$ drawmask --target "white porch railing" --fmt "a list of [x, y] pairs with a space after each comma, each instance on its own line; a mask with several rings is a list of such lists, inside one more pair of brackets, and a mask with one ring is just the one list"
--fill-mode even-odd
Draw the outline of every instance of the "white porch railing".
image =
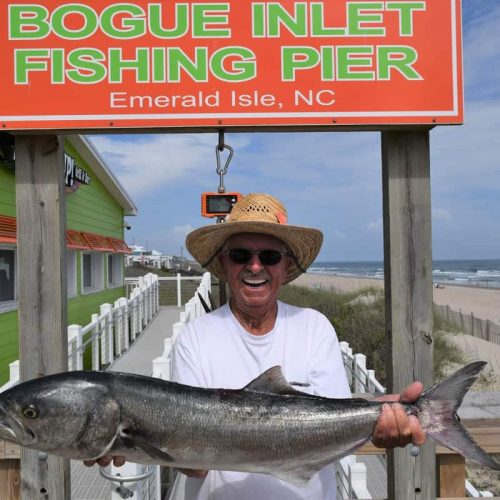
[[17, 384], [20, 378], [20, 373], [19, 360], [15, 360], [15, 361], [9, 364], [9, 380], [7, 383], [0, 387], [0, 392], [2, 392]]
[[[90, 351], [91, 369], [98, 370], [107, 365], [128, 349], [130, 345], [152, 320], [159, 309], [159, 288], [157, 276], [153, 274], [148, 274], [138, 280], [128, 299], [124, 297], [117, 299], [114, 304], [101, 304], [99, 313], [92, 314], [90, 323], [84, 326], [78, 325], [68, 325], [68, 370], [78, 370], [84, 368], [84, 354]], [[19, 361], [17, 360], [10, 364], [10, 380], [0, 388], [0, 393], [19, 382]]]
[[342, 353], [344, 366], [350, 387], [352, 392], [358, 394], [368, 393], [378, 395], [385, 394], [386, 390], [376, 379], [374, 370], [366, 369], [366, 355], [359, 353], [355, 355], [347, 342], [340, 342], [340, 348]]
[[[182, 307], [182, 282], [191, 282], [199, 280], [201, 282], [203, 278], [202, 276], [182, 276], [178, 273], [175, 277], [173, 276], [170, 277], [160, 276], [157, 277], [160, 284], [164, 282], [176, 282], [176, 302], [178, 307]], [[126, 288], [131, 290], [136, 287], [139, 280], [139, 278], [127, 277], [129, 278], [125, 278], [125, 285], [128, 287]]]
[[169, 380], [171, 375], [170, 372], [170, 364], [171, 348], [179, 333], [185, 326], [188, 322], [205, 314], [205, 311], [201, 302], [200, 295], [207, 304], [210, 304], [209, 295], [211, 288], [211, 277], [210, 273], [205, 273], [202, 277], [201, 281], [194, 295], [184, 306], [184, 310], [180, 312], [179, 321], [172, 325], [172, 337], [164, 339], [164, 350], [160, 357], [153, 360], [153, 376], [165, 380]]
[[98, 370], [108, 365], [117, 357], [124, 353], [130, 345], [152, 320], [159, 309], [159, 290], [158, 277], [151, 273], [139, 278], [128, 299], [123, 297], [116, 300], [114, 304], [101, 304], [99, 314], [92, 314], [90, 323], [84, 326], [72, 325], [68, 326], [68, 370], [83, 369], [84, 352], [91, 352], [92, 370]]
[[[342, 341], [340, 345], [345, 370], [351, 391], [357, 395], [367, 393], [380, 395], [385, 393], [386, 390], [375, 377], [375, 371], [367, 369], [366, 364], [366, 355], [359, 353], [354, 355], [352, 349], [347, 342]], [[366, 465], [357, 461], [356, 455], [350, 455], [340, 460], [336, 468], [337, 496], [340, 499], [371, 499], [372, 497], [367, 487], [367, 472]]]

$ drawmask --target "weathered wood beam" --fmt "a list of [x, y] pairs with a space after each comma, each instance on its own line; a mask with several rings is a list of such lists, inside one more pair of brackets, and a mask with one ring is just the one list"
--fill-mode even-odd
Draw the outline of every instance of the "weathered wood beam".
[[[16, 136], [16, 161], [17, 246], [19, 339], [20, 343], [20, 372], [22, 381], [67, 370], [67, 314], [65, 230], [66, 222], [63, 159], [64, 139], [53, 135], [33, 136]], [[26, 500], [42, 499], [61, 500], [70, 499], [69, 474], [69, 461], [53, 456], [46, 457], [35, 451], [23, 449], [21, 455], [21, 499]]]
[[[427, 387], [433, 383], [433, 350], [432, 325], [433, 321], [430, 174], [429, 131], [411, 131], [382, 132], [383, 209], [384, 231], [384, 261], [386, 316], [386, 333], [388, 345], [387, 373], [389, 392], [399, 392], [414, 380], [421, 380]], [[388, 494], [390, 499], [436, 499], [435, 457], [434, 445], [429, 443], [422, 447], [419, 457], [413, 458], [407, 449], [395, 449], [388, 454]]]

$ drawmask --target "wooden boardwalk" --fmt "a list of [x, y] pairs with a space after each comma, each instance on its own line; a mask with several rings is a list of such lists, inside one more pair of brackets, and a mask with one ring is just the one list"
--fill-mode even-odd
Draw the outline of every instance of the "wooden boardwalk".
[[152, 374], [152, 361], [163, 353], [164, 343], [164, 339], [172, 337], [172, 325], [179, 321], [180, 312], [184, 309], [176, 306], [166, 306], [160, 308], [159, 312], [140, 337], [138, 337], [130, 349], [112, 363], [108, 370], [139, 374], [149, 376]]

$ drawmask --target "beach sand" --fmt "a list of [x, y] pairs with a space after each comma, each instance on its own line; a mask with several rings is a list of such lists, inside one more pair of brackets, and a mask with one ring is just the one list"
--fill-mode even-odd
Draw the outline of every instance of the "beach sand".
[[[441, 305], [448, 305], [454, 310], [468, 314], [472, 313], [478, 318], [492, 321], [500, 325], [500, 289], [469, 286], [459, 286], [446, 284], [441, 288], [433, 288], [434, 303]], [[312, 288], [319, 288], [327, 290], [335, 290], [341, 292], [351, 292], [370, 287], [384, 289], [384, 280], [361, 278], [342, 277], [312, 273], [307, 273], [298, 277], [292, 284]]]

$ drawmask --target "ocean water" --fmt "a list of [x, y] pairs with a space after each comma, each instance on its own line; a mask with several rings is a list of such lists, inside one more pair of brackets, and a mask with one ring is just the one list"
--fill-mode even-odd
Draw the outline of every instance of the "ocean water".
[[[492, 260], [437, 260], [433, 262], [433, 283], [489, 287], [500, 288], [500, 259]], [[383, 279], [384, 277], [383, 262], [379, 261], [367, 262], [314, 262], [307, 272], [334, 275], [349, 277], [357, 277]]]

